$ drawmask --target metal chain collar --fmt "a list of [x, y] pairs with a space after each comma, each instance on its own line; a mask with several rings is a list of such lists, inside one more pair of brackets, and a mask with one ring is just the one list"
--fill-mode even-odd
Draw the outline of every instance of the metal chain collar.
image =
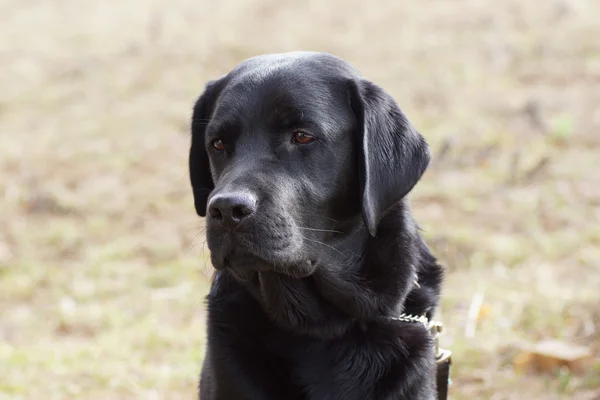
[[427, 330], [431, 333], [435, 342], [435, 350], [436, 358], [441, 357], [443, 353], [439, 346], [439, 337], [443, 329], [443, 324], [438, 321], [431, 321], [424, 315], [420, 315], [420, 316], [402, 313], [397, 317], [389, 317], [390, 319], [403, 322], [414, 323], [420, 323], [424, 325]]

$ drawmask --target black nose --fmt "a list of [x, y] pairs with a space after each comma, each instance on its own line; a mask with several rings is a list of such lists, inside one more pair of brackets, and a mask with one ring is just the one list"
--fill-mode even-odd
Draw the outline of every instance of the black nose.
[[236, 192], [238, 193], [225, 193], [215, 195], [210, 201], [208, 207], [208, 212], [210, 216], [216, 220], [219, 220], [223, 223], [233, 227], [233, 226], [237, 225], [256, 211], [257, 201], [256, 197], [248, 193]]

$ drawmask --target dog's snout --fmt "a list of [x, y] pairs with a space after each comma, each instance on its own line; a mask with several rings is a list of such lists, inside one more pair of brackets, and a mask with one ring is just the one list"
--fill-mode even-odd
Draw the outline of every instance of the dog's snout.
[[256, 211], [257, 201], [256, 197], [248, 193], [238, 193], [232, 193], [218, 194], [211, 199], [208, 208], [208, 213], [213, 218], [231, 226], [235, 226], [251, 215]]

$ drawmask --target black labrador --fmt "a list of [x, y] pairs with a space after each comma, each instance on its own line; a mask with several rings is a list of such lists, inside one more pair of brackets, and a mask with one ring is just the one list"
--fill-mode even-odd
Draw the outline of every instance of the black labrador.
[[438, 302], [443, 271], [424, 243], [405, 199], [430, 162], [429, 147], [390, 96], [341, 59], [325, 53], [295, 52], [259, 56], [246, 60], [220, 79], [209, 82], [194, 107], [189, 167], [197, 214], [206, 218], [207, 242], [216, 271], [208, 299], [207, 348], [200, 381], [201, 400], [275, 399], [366, 400], [373, 399], [435, 399], [435, 345], [424, 324], [396, 319], [402, 313], [431, 318]]

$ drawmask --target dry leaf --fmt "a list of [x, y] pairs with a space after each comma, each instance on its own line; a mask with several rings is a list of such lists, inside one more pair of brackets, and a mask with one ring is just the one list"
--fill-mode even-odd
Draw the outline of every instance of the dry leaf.
[[531, 346], [531, 349], [522, 352], [513, 359], [513, 364], [515, 369], [521, 371], [528, 369], [532, 369], [541, 372], [551, 372], [557, 369], [565, 367], [572, 372], [581, 372], [589, 368], [593, 360], [592, 354], [589, 348], [555, 340], [547, 340]]

